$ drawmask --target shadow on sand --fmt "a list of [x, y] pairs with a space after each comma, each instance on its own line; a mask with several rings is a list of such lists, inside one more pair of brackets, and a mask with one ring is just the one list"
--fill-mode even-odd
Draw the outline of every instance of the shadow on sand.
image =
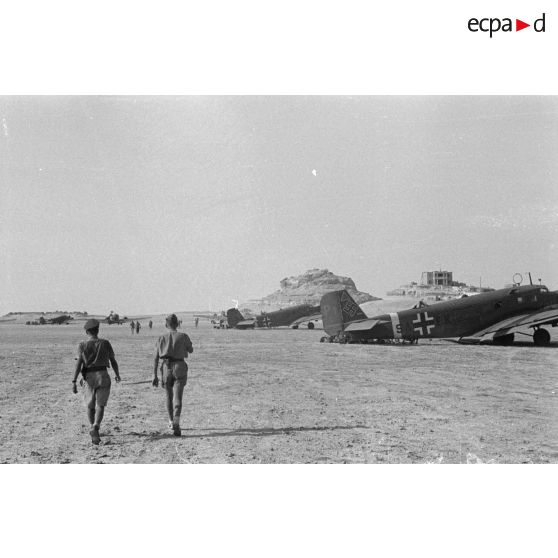
[[[269, 436], [291, 434], [298, 432], [327, 431], [363, 429], [369, 429], [370, 427], [363, 425], [357, 425], [353, 426], [326, 426], [304, 427], [266, 428], [241, 428], [233, 430], [207, 428], [209, 429], [190, 429], [182, 428], [182, 438], [207, 438], [237, 436]], [[175, 437], [172, 433], [165, 433], [163, 434], [156, 432], [147, 433], [131, 432], [132, 436], [144, 437], [153, 440], [157, 440]], [[197, 431], [203, 431], [208, 433], [193, 433]]]
[[[442, 343], [436, 343], [436, 347], [446, 346], [447, 347], [454, 347], [457, 345], [467, 348], [474, 347], [483, 347], [481, 348], [500, 350], [498, 349], [521, 348], [530, 348], [540, 350], [558, 349], [558, 342], [552, 341], [549, 345], [540, 347], [534, 345], [533, 340], [524, 340], [523, 338], [519, 338], [519, 340], [515, 340], [511, 345], [496, 345], [492, 343], [474, 344], [461, 343], [455, 339], [441, 339]], [[421, 340], [418, 346], [428, 346], [426, 341]], [[404, 345], [402, 344], [399, 346], [415, 346], [408, 344]]]

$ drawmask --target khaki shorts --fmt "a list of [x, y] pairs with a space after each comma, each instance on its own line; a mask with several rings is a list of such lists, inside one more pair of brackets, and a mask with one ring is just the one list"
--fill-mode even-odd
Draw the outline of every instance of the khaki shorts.
[[98, 371], [89, 372], [85, 375], [84, 388], [84, 402], [88, 408], [95, 408], [95, 405], [100, 406], [106, 406], [109, 398], [111, 385], [111, 380], [107, 370], [102, 370]]
[[162, 380], [164, 385], [170, 384], [170, 385], [174, 384], [174, 381], [180, 381], [186, 384], [187, 378], [188, 367], [185, 361], [167, 361], [165, 360], [161, 366]]

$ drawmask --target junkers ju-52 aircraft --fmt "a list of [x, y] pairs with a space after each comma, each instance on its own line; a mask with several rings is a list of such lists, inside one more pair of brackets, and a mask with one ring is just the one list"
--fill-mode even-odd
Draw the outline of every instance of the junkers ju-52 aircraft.
[[115, 324], [121, 325], [122, 324], [130, 320], [126, 317], [121, 318], [118, 313], [111, 311], [108, 316], [101, 320], [99, 321], [106, 323], [110, 325]]
[[75, 319], [71, 315], [64, 314], [51, 318], [44, 318], [42, 315], [38, 320], [26, 322], [26, 325], [55, 325], [53, 324], [60, 325], [66, 324]]
[[[332, 291], [321, 298], [321, 309], [324, 328], [329, 337], [323, 337], [322, 341], [349, 343], [381, 343], [387, 340], [397, 340], [417, 343], [419, 338], [457, 338], [460, 343], [477, 344], [490, 342], [497, 345], [513, 344], [515, 334], [529, 335], [536, 346], [547, 346], [550, 342], [550, 334], [542, 325], [558, 327], [558, 291], [549, 291], [545, 285], [520, 285], [521, 281], [511, 287], [467, 297], [427, 305], [418, 305], [411, 309], [372, 317], [368, 317], [345, 290]], [[526, 329], [533, 329], [532, 335], [522, 332]]]
[[135, 316], [126, 317], [128, 316], [121, 317], [118, 313], [111, 311], [108, 316], [99, 320], [102, 323], [106, 323], [110, 325], [115, 324], [121, 325], [122, 324], [128, 322], [132, 320], [146, 319], [150, 317], [149, 315]]
[[240, 329], [266, 328], [285, 327], [285, 326], [297, 329], [300, 324], [307, 322], [308, 329], [314, 329], [314, 322], [321, 319], [320, 306], [315, 306], [303, 304], [261, 314], [251, 318], [245, 318], [239, 310], [235, 308], [230, 308], [227, 312], [228, 327]]
[[[116, 324], [121, 325], [132, 320], [141, 319], [145, 319], [150, 317], [149, 315], [137, 316], [132, 316], [128, 317], [126, 316], [122, 317], [117, 313], [111, 311], [108, 316], [104, 317], [99, 316], [95, 316], [100, 323], [104, 323], [110, 325]], [[77, 321], [86, 321], [93, 316], [86, 316], [84, 317], [77, 318]]]

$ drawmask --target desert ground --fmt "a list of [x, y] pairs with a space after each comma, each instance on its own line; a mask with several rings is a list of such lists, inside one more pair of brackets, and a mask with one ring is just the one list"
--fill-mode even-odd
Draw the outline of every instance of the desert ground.
[[419, 463], [558, 463], [558, 345], [554, 330], [552, 346], [538, 349], [526, 342], [512, 347], [462, 346], [440, 340], [422, 341], [417, 345], [339, 345], [319, 342], [322, 331], [280, 329], [248, 331], [216, 330], [202, 320], [197, 330], [187, 315], [182, 327], [193, 339], [194, 353], [189, 360], [190, 373], [184, 399], [182, 438], [173, 437], [167, 427], [163, 389], [151, 387], [153, 350], [156, 339], [165, 331], [162, 317], [155, 318], [153, 331], [144, 326], [139, 335], [131, 335], [129, 325], [101, 325], [100, 336], [112, 341], [123, 380], [118, 386], [114, 381], [101, 430], [101, 445], [92, 446], [81, 392], [74, 396], [71, 391], [77, 344], [85, 338], [81, 324], [30, 326], [17, 323], [0, 324], [0, 367], [2, 383], [0, 413], [0, 463]]

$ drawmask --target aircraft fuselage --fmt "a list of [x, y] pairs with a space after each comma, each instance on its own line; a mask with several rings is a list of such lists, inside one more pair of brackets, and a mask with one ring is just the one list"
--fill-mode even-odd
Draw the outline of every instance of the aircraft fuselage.
[[320, 307], [306, 304], [303, 304], [266, 313], [256, 316], [255, 321], [255, 327], [275, 327], [288, 326], [297, 320], [306, 316], [314, 315], [320, 313]]
[[[282, 309], [261, 314], [257, 316], [245, 319], [240, 312], [236, 308], [232, 308], [227, 311], [228, 326], [239, 329], [270, 328], [286, 326], [291, 326], [296, 328], [298, 323], [302, 321], [301, 319], [313, 316], [316, 320], [316, 316], [320, 314], [320, 306], [314, 306], [308, 304], [307, 303]], [[307, 325], [312, 330], [313, 323]]]
[[351, 323], [344, 329], [357, 339], [396, 339], [415, 340], [421, 338], [440, 338], [465, 337], [473, 334], [503, 320], [532, 312], [558, 304], [558, 291], [549, 292], [546, 287], [538, 285], [527, 285], [507, 288], [459, 299], [436, 303], [431, 305], [388, 314], [383, 314], [368, 319], [380, 322], [368, 330], [351, 332]]

